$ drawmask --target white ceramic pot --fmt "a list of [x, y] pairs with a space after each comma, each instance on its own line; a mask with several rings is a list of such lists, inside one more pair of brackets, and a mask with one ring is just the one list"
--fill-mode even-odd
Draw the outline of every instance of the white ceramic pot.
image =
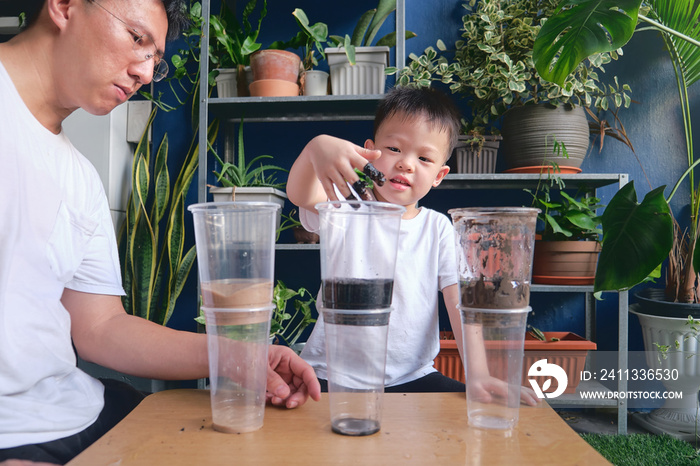
[[[662, 381], [668, 391], [680, 391], [683, 395], [682, 399], [667, 399], [663, 406], [649, 413], [635, 413], [633, 419], [647, 430], [657, 434], [666, 434], [688, 441], [695, 440], [696, 428], [700, 428], [697, 424], [698, 394], [700, 387], [700, 343], [692, 336], [686, 339], [691, 333], [690, 327], [686, 324], [688, 318], [667, 317], [644, 314], [640, 312], [637, 304], [632, 304], [629, 311], [638, 316], [642, 328], [647, 364], [651, 369], [678, 369], [678, 380]], [[671, 346], [664, 359], [657, 349], [656, 344]], [[680, 344], [680, 348], [674, 350], [676, 341]]]
[[[217, 94], [219, 98], [238, 97], [237, 86], [237, 78], [238, 74], [236, 68], [227, 68], [225, 69], [218, 69], [219, 73], [215, 79], [216, 83]], [[249, 66], [245, 68], [246, 74], [246, 82], [251, 83], [253, 79], [252, 70]]]
[[373, 46], [371, 47], [356, 47], [355, 51], [356, 59], [356, 64], [351, 66], [343, 48], [328, 48], [324, 49], [330, 68], [331, 90], [333, 95], [348, 95], [381, 94], [385, 93], [385, 85], [386, 79], [385, 70], [389, 62], [389, 46]]
[[327, 72], [318, 70], [310, 70], [303, 73], [302, 77], [303, 83], [303, 95], [308, 96], [328, 95], [327, 89], [329, 76]]

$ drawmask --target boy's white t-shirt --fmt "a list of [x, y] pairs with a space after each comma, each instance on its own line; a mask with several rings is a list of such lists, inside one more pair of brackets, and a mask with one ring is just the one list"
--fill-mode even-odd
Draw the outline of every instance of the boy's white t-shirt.
[[[439, 351], [439, 341], [438, 292], [448, 286], [458, 283], [455, 249], [454, 229], [449, 219], [443, 214], [423, 207], [413, 219], [401, 220], [396, 268], [392, 300], [393, 309], [389, 321], [385, 382], [385, 386], [392, 386], [412, 381], [436, 371], [433, 362]], [[319, 378], [327, 379], [324, 322], [321, 314], [301, 355], [314, 369]], [[318, 230], [318, 215], [300, 208], [300, 221], [310, 231]]]
[[116, 242], [107, 200], [98, 173], [86, 158], [79, 153], [63, 133], [54, 135], [35, 119], [18, 94], [4, 67], [0, 64], [0, 201], [0, 448], [51, 441], [82, 431], [96, 420], [104, 405], [102, 384], [76, 367], [76, 356], [72, 345], [70, 316], [60, 301], [64, 288], [91, 293], [123, 295]]

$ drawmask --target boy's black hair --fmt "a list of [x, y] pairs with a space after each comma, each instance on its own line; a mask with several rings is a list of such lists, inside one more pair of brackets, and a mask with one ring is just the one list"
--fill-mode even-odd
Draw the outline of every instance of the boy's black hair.
[[427, 121], [436, 128], [447, 133], [449, 141], [449, 150], [445, 162], [449, 159], [456, 144], [461, 126], [460, 112], [453, 101], [445, 93], [432, 88], [408, 87], [394, 87], [380, 100], [375, 114], [374, 125], [374, 137], [376, 138], [377, 131], [385, 120], [393, 115], [400, 114], [410, 117], [417, 116], [425, 116]]
[[[168, 21], [168, 29], [167, 40], [171, 41], [178, 38], [183, 28], [188, 24], [189, 20], [187, 6], [185, 0], [162, 0], [165, 8]], [[47, 0], [25, 0], [26, 4], [24, 8], [27, 20], [27, 27], [34, 23], [38, 17], [39, 13]], [[91, 3], [95, 0], [85, 0]]]

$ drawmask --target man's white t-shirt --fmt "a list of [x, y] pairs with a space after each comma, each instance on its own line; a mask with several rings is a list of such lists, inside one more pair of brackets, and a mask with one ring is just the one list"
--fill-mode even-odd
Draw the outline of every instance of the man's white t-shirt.
[[96, 420], [104, 404], [102, 384], [78, 369], [71, 339], [71, 318], [59, 300], [65, 288], [91, 293], [123, 295], [116, 242], [107, 200], [98, 174], [92, 165], [74, 147], [63, 133], [54, 135], [37, 121], [21, 99], [4, 67], [0, 64], [0, 202], [0, 448], [51, 441], [82, 431]]
[[[392, 303], [393, 310], [389, 320], [388, 343], [385, 378], [385, 387], [409, 382], [436, 371], [433, 362], [439, 351], [439, 322], [438, 309], [439, 291], [458, 282], [455, 248], [454, 229], [449, 219], [443, 214], [423, 207], [415, 218], [401, 221]], [[321, 314], [301, 355], [314, 369], [319, 378], [327, 379], [324, 321]], [[318, 227], [318, 216], [304, 209], [300, 209], [300, 219], [305, 228], [315, 231]]]

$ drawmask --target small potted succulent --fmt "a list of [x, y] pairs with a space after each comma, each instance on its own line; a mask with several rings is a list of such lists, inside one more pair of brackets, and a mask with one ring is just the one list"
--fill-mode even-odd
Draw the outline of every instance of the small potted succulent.
[[[284, 168], [270, 164], [264, 164], [260, 161], [274, 158], [270, 155], [260, 155], [246, 162], [243, 138], [243, 120], [239, 125], [237, 147], [237, 154], [233, 153], [224, 161], [217, 152], [211, 149], [220, 168], [213, 170], [221, 186], [210, 186], [209, 190], [215, 202], [226, 201], [249, 201], [272, 202], [279, 204], [282, 210], [287, 196], [283, 190], [286, 183], [277, 179], [277, 173], [288, 171]], [[278, 219], [277, 228], [282, 220]]]

